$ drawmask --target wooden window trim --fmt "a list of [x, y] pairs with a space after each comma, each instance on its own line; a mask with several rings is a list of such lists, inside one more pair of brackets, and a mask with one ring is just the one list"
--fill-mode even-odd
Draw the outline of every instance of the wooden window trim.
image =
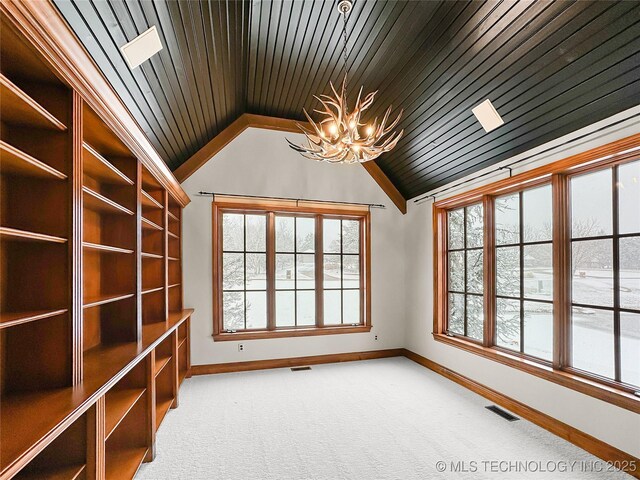
[[[213, 337], [215, 341], [225, 341], [341, 334], [370, 332], [371, 328], [371, 238], [370, 213], [368, 208], [346, 204], [342, 205], [298, 201], [229, 197], [216, 197], [212, 204], [212, 248], [213, 270]], [[275, 323], [275, 285], [273, 281], [267, 283], [267, 330], [242, 330], [235, 332], [227, 332], [223, 330], [222, 305], [222, 271], [221, 267], [222, 245], [222, 224], [221, 219], [224, 212], [244, 214], [258, 213], [267, 215], [267, 275], [275, 279], [275, 245], [271, 245], [272, 236], [268, 233], [274, 231], [276, 214], [290, 214], [294, 216], [309, 216], [316, 219], [315, 269], [316, 277], [316, 326], [277, 327]], [[361, 318], [359, 325], [323, 325], [323, 262], [322, 227], [324, 218], [353, 219], [361, 222], [360, 233], [360, 312]]]
[[[634, 412], [640, 413], [640, 399], [631, 387], [591, 373], [581, 371], [570, 366], [571, 329], [570, 324], [570, 267], [569, 196], [568, 181], [571, 176], [621, 164], [638, 157], [640, 149], [640, 133], [574, 156], [560, 160], [434, 203], [433, 208], [433, 246], [434, 277], [433, 340], [462, 349]], [[487, 224], [493, 225], [492, 209], [495, 197], [551, 183], [552, 189], [552, 202], [554, 214], [553, 237], [554, 292], [553, 347], [553, 360], [549, 362], [494, 346], [495, 318], [495, 300], [493, 229], [488, 235]], [[446, 327], [448, 313], [447, 296], [447, 211], [472, 204], [482, 202], [485, 210], [485, 265], [484, 274], [485, 306], [485, 328], [483, 342], [479, 343], [468, 338], [447, 334]]]

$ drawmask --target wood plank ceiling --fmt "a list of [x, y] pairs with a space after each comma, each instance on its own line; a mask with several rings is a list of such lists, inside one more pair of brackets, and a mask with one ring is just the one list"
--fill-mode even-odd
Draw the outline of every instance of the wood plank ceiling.
[[[396, 149], [376, 161], [407, 199], [612, 115], [640, 103], [640, 2], [576, 1], [388, 1], [356, 0], [349, 22], [349, 63], [351, 99], [358, 86], [380, 91], [369, 115], [378, 115], [390, 104], [405, 109], [401, 126], [406, 132]], [[175, 169], [244, 112], [302, 120], [302, 108], [314, 108], [313, 94], [328, 92], [328, 82], [342, 80], [340, 20], [335, 1], [131, 0], [53, 0], [56, 5], [170, 167]], [[164, 49], [138, 69], [129, 70], [118, 48], [153, 25], [158, 26]], [[491, 99], [506, 124], [486, 135], [470, 110], [486, 98]]]

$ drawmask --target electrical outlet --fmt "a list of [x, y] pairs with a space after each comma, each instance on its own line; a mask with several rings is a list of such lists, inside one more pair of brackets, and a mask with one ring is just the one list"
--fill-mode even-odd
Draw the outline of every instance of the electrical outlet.
[[239, 343], [238, 346], [238, 351], [244, 351], [244, 344]]
[[374, 338], [375, 341], [379, 340], [378, 339], [378, 335], [375, 335]]

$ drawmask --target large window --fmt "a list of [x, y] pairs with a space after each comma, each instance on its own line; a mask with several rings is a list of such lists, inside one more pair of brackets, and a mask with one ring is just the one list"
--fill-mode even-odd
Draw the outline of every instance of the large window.
[[[601, 148], [591, 156], [587, 154], [543, 167], [436, 203], [434, 207], [435, 223], [435, 302], [434, 335], [437, 340], [457, 346], [602, 398], [614, 399], [619, 405], [640, 410], [632, 394], [640, 385], [640, 160], [631, 153], [603, 155]], [[606, 393], [597, 392], [597, 384], [605, 384]]]
[[283, 202], [271, 203], [264, 201], [253, 203], [234, 201], [216, 200], [214, 204], [214, 269], [216, 273], [214, 297], [214, 337], [221, 340], [278, 336], [357, 332], [370, 329], [369, 314], [369, 268], [368, 229], [369, 215], [367, 210], [316, 206], [303, 208]]

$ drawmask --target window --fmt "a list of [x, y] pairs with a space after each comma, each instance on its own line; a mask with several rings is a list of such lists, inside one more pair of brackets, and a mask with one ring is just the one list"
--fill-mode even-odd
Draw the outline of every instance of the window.
[[448, 322], [450, 332], [459, 334], [482, 342], [483, 335], [483, 207], [480, 203], [459, 209], [453, 210], [448, 213], [449, 232], [448, 237], [448, 266], [449, 276], [448, 289], [449, 307]]
[[369, 212], [361, 208], [331, 207], [316, 203], [312, 206], [299, 207], [297, 202], [252, 201], [217, 197], [214, 203], [214, 269], [216, 273], [214, 297], [214, 338], [221, 340], [244, 338], [260, 338], [369, 331], [370, 327], [369, 296], [369, 257], [368, 236]]
[[267, 327], [266, 238], [266, 215], [227, 213], [222, 216], [222, 229], [223, 233], [222, 250], [222, 264], [223, 330], [263, 329]]
[[496, 318], [495, 345], [550, 361], [553, 353], [553, 289], [551, 185], [546, 185], [537, 188], [525, 190], [496, 198], [494, 202], [495, 234]]
[[573, 367], [599, 376], [634, 385], [640, 385], [640, 185], [640, 161], [636, 161], [572, 177], [570, 181], [571, 225], [571, 348]]
[[638, 140], [623, 141], [518, 175], [436, 203], [434, 207], [435, 282], [434, 337], [438, 340], [456, 346], [637, 411], [640, 407], [634, 393], [640, 386], [640, 160], [630, 147], [640, 148]]

